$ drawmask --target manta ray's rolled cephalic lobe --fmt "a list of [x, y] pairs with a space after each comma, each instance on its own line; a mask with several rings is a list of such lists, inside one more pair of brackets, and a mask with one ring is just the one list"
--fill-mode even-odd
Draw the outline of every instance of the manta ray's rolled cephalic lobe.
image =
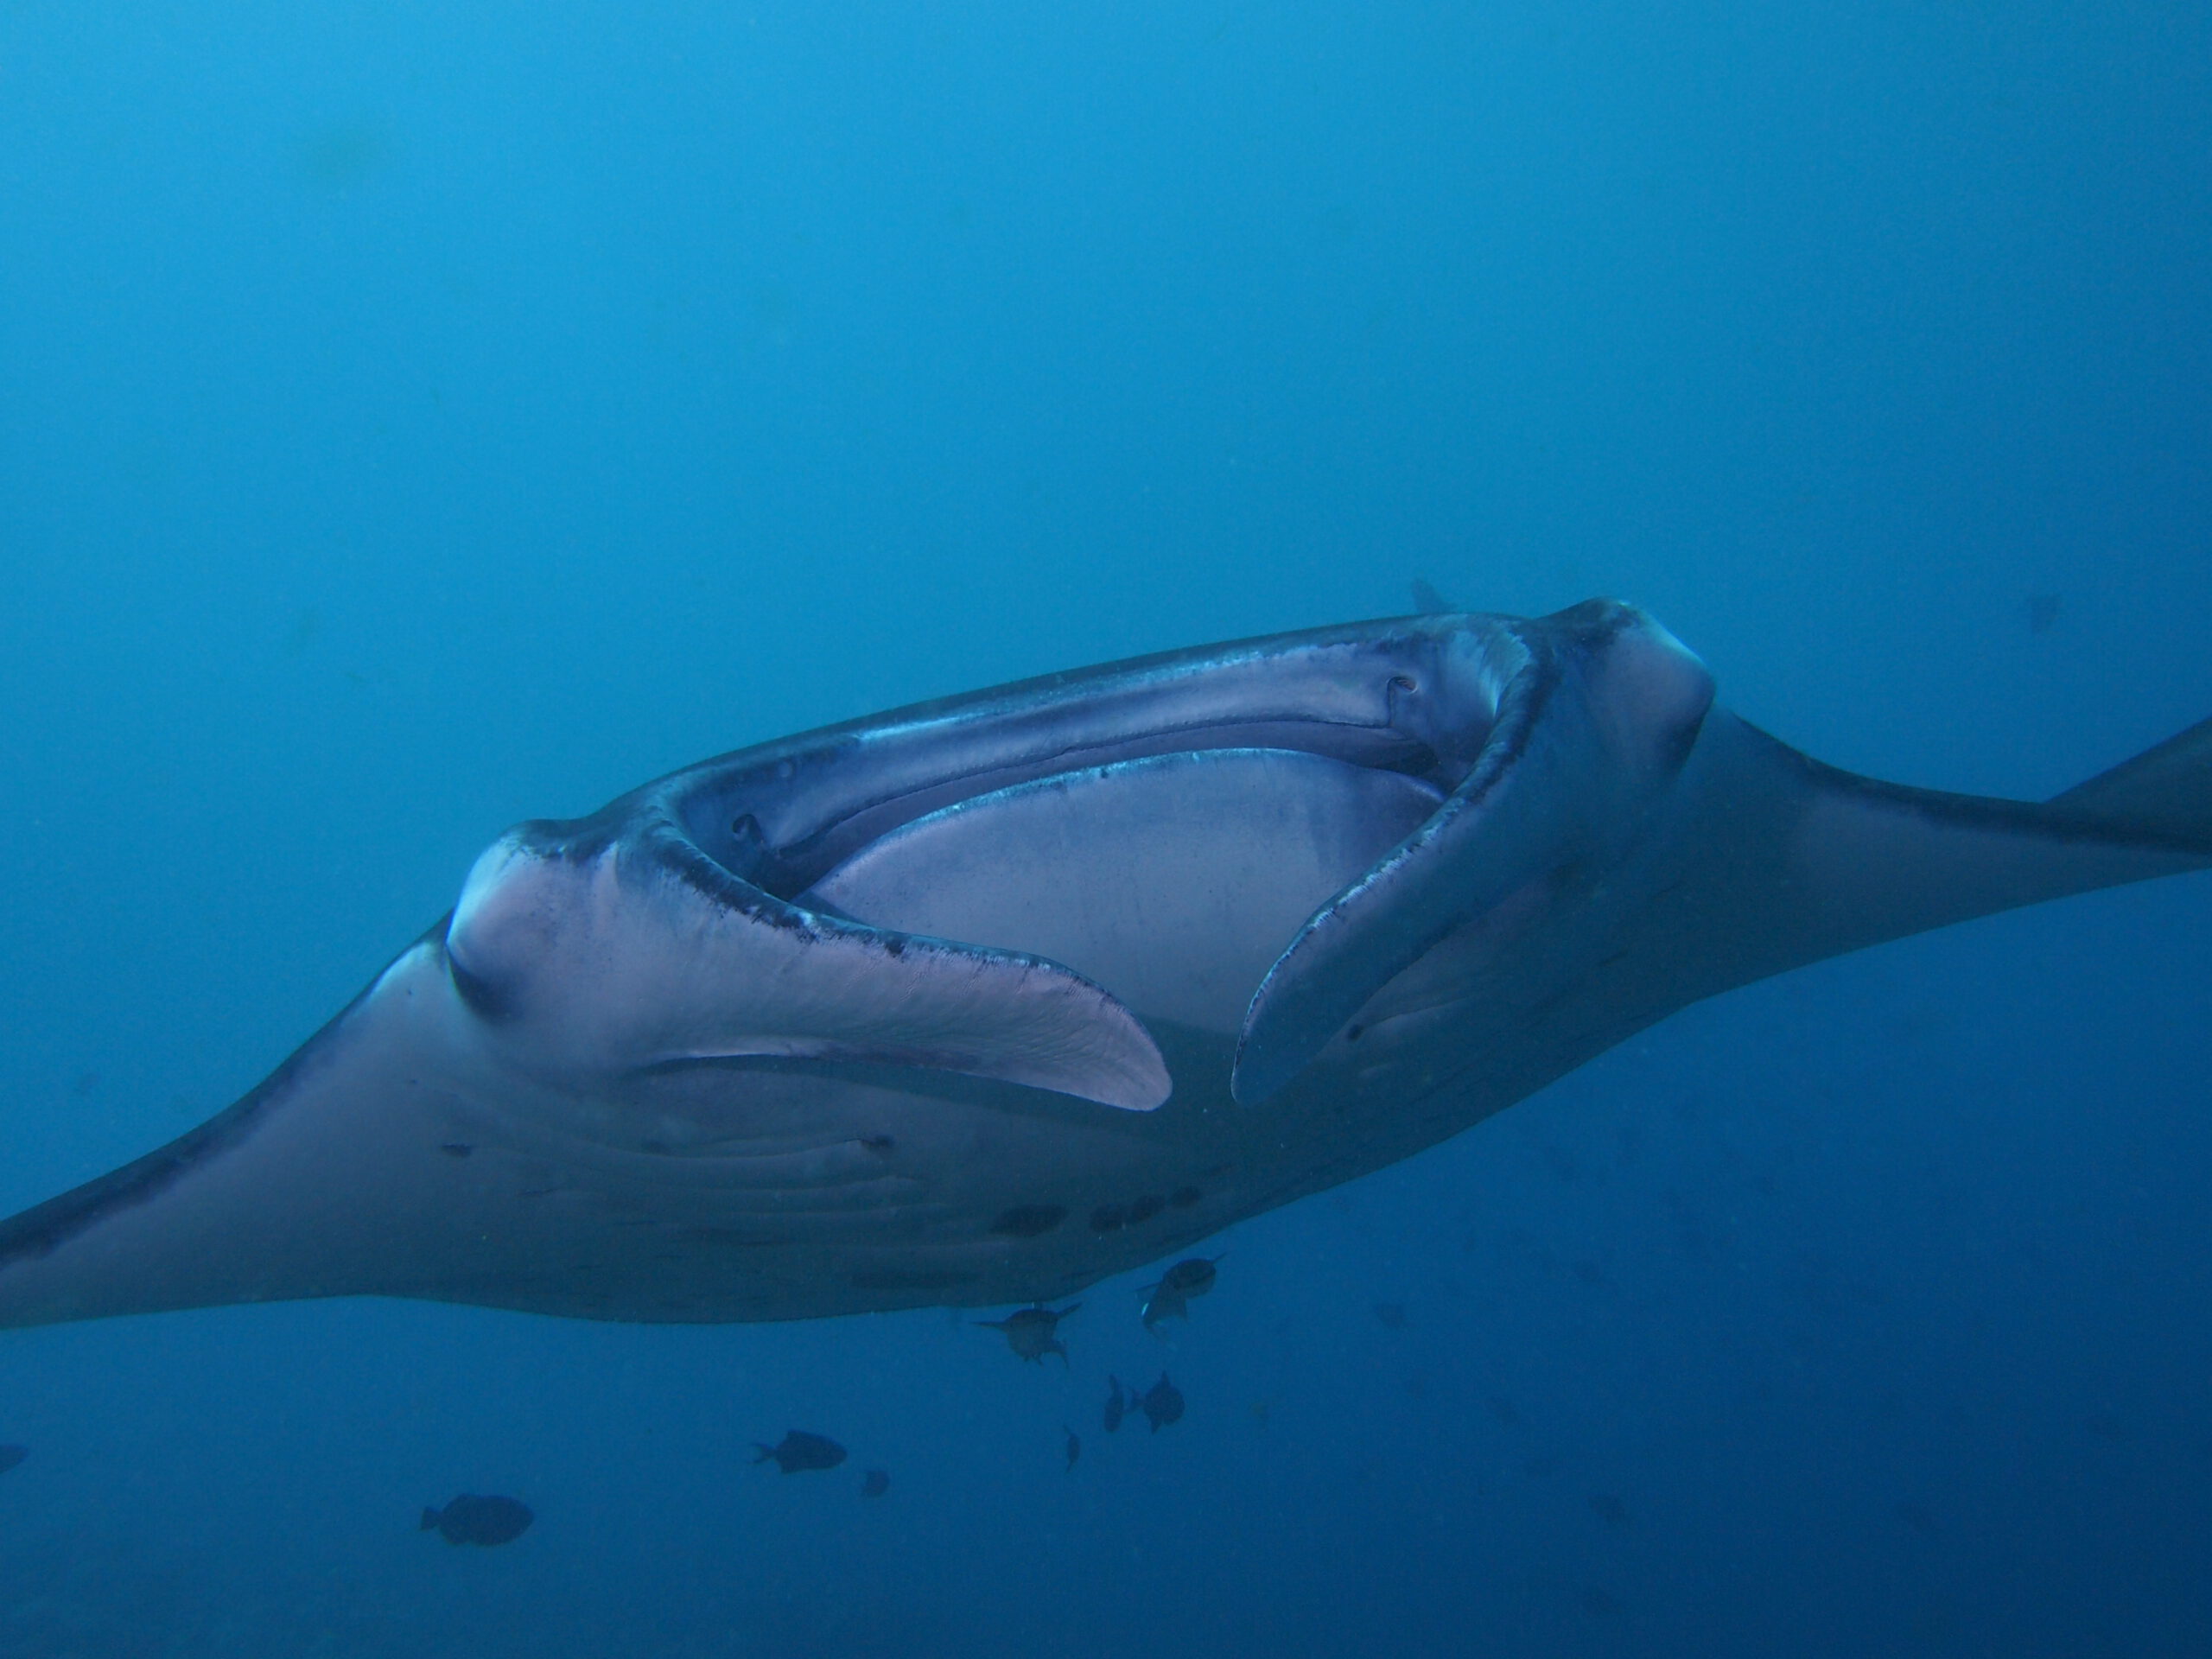
[[557, 830], [512, 832], [477, 862], [447, 931], [444, 950], [454, 986], [482, 1025], [480, 1043], [555, 1088], [610, 1085], [645, 1067], [750, 1057], [835, 1058], [930, 1067], [1071, 1093], [1137, 1110], [1156, 1107], [1170, 1090], [1165, 1064], [1138, 1020], [1097, 986], [1051, 961], [974, 944], [899, 935], [797, 909], [721, 873], [704, 881], [673, 832], [570, 852]]
[[1717, 707], [1704, 664], [1633, 607], [1599, 601], [1546, 619], [1430, 614], [1192, 650], [958, 697], [741, 751], [650, 784], [585, 820], [524, 823], [477, 861], [453, 911], [256, 1090], [173, 1145], [0, 1224], [0, 1323], [21, 1325], [255, 1300], [379, 1293], [637, 1321], [785, 1319], [931, 1304], [1046, 1303], [1266, 1209], [1403, 1158], [1500, 1109], [1691, 1001], [1822, 957], [2015, 906], [2212, 864], [2212, 721], [2043, 804], [1939, 794], [1859, 779], [1808, 760]]

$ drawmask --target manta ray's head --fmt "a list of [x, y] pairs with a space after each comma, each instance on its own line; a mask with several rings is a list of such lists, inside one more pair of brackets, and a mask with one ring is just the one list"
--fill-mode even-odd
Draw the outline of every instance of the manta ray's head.
[[[1169, 1074], [1139, 1013], [1238, 1039], [1237, 1096], [1256, 1103], [1288, 1083], [1381, 987], [1506, 883], [1545, 885], [1550, 864], [1585, 862], [1630, 830], [1638, 802], [1679, 763], [1711, 695], [1703, 667], [1638, 612], [1601, 605], [1531, 632], [1491, 619], [1426, 618], [1326, 636], [1209, 669], [1128, 670], [1098, 683], [1023, 687], [990, 704], [743, 754], [636, 792], [587, 821], [523, 824], [486, 851], [470, 874], [444, 942], [458, 998], [515, 1065], [571, 1081], [744, 1056], [887, 1063], [1029, 1084], [1117, 1107], [1148, 1109], [1167, 1096]], [[1452, 849], [1471, 836], [1497, 846], [1484, 857]], [[1069, 909], [1068, 886], [1105, 889]], [[1298, 833], [1270, 852], [1285, 821]]]

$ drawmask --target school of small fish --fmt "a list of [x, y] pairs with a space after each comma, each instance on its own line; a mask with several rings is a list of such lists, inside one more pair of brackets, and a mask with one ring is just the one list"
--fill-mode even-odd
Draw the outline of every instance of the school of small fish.
[[[437, 1534], [448, 1545], [489, 1548], [512, 1544], [531, 1529], [537, 1516], [526, 1503], [508, 1495], [461, 1493], [439, 1506], [423, 1506], [417, 1529]], [[1067, 1345], [1057, 1335], [1058, 1324], [1083, 1306], [1077, 1303], [1057, 1309], [1039, 1306], [1019, 1310], [1002, 1319], [973, 1322], [1001, 1333], [1010, 1351], [1024, 1363], [1039, 1363], [1050, 1354], [1070, 1364]], [[1214, 1288], [1218, 1257], [1179, 1261], [1144, 1290], [1140, 1319], [1148, 1332], [1165, 1318], [1188, 1318], [1188, 1301]], [[1115, 1434], [1129, 1414], [1142, 1414], [1154, 1433], [1183, 1418], [1185, 1397], [1163, 1370], [1157, 1382], [1141, 1395], [1111, 1374], [1102, 1419], [1104, 1432]], [[754, 1442], [754, 1465], [773, 1463], [784, 1476], [833, 1470], [848, 1461], [848, 1449], [836, 1440], [813, 1431], [791, 1427], [777, 1443]], [[889, 1471], [874, 1466], [865, 1471], [858, 1491], [864, 1499], [883, 1499], [890, 1491]], [[1083, 1440], [1073, 1427], [1062, 1424], [1064, 1471], [1072, 1475], [1083, 1454]], [[26, 1461], [29, 1450], [21, 1444], [0, 1443], [0, 1476]]]

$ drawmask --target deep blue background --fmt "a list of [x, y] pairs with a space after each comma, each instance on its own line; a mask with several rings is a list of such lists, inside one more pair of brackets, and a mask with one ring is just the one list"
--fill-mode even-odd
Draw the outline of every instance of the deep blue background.
[[[1916, 783], [2041, 797], [2212, 711], [2212, 11], [2194, 4], [1203, 5], [5, 3], [0, 46], [0, 1209], [29, 1204], [164, 1141], [251, 1085], [448, 903], [474, 853], [512, 819], [580, 812], [651, 775], [780, 732], [1027, 673], [1218, 638], [1402, 611], [1416, 574], [1469, 607], [1535, 612], [1605, 592], [1643, 601], [1708, 658], [1734, 708], [1829, 760]], [[1220, 1288], [1164, 1348], [1135, 1325], [1134, 1277], [1090, 1292], [1064, 1376], [938, 1313], [796, 1326], [639, 1330], [397, 1303], [228, 1309], [0, 1338], [0, 1435], [34, 1450], [0, 1484], [0, 1651], [30, 1656], [1254, 1655], [2201, 1654], [2212, 1647], [2212, 887], [2202, 877], [2071, 902], [1834, 963], [1698, 1007], [1426, 1158], [1234, 1230]], [[895, 1480], [886, 1501], [747, 1467], [747, 1443], [797, 1423], [834, 1432]], [[541, 1518], [510, 1550], [450, 1552], [413, 1531], [416, 1505], [466, 1488], [522, 1493]], [[1166, 1364], [1191, 1401], [1167, 1433], [1096, 1432], [1105, 1372], [1144, 1382]], [[1061, 1473], [1063, 1420], [1089, 1450]]]

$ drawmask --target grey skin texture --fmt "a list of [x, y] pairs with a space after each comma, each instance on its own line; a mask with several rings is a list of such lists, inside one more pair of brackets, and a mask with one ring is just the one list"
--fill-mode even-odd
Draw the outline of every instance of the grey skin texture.
[[957, 697], [742, 751], [653, 782], [587, 819], [522, 824], [482, 855], [454, 907], [265, 1083], [196, 1131], [0, 1225], [0, 1324], [24, 1325], [253, 1300], [380, 1294], [639, 1322], [777, 1319], [946, 1304], [1042, 1303], [1190, 1246], [1231, 1223], [1389, 1164], [1466, 1128], [1691, 1001], [1821, 958], [2017, 906], [2212, 863], [2212, 721], [2044, 804], [1952, 796], [1870, 781], [1812, 761], [1717, 707], [1705, 666], [1638, 610], [1597, 601], [1546, 619], [1428, 614], [1192, 650]]

